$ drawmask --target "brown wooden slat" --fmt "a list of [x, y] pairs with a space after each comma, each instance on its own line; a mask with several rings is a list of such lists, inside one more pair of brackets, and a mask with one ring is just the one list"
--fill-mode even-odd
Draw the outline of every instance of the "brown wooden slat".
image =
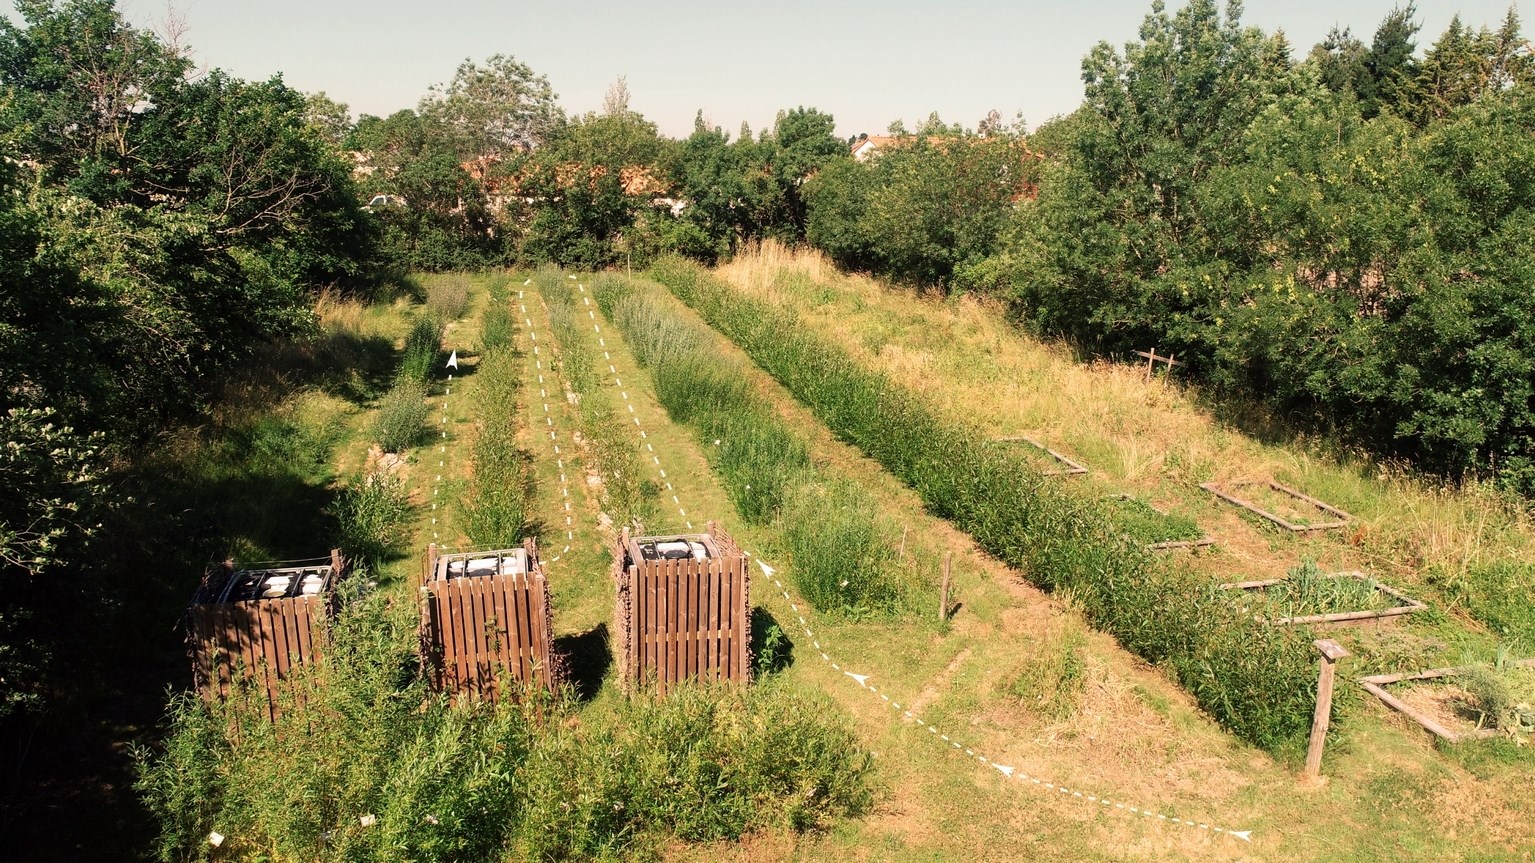
[[475, 689], [481, 696], [493, 689], [493, 678], [491, 662], [487, 591], [485, 589], [485, 579], [464, 579], [469, 585], [471, 600], [471, 610], [473, 617], [473, 634]]
[[749, 648], [747, 632], [750, 611], [746, 586], [746, 567], [744, 558], [738, 558], [733, 561], [731, 581], [735, 588], [736, 594], [735, 603], [733, 608], [734, 622], [733, 634], [735, 639], [734, 652], [735, 673], [732, 679], [742, 681], [747, 680], [749, 673], [747, 665]]
[[497, 580], [497, 605], [500, 623], [501, 653], [501, 663], [507, 676], [523, 682], [531, 681], [532, 675], [531, 652], [524, 649], [522, 641], [528, 636], [529, 625], [528, 616], [529, 600], [527, 586], [523, 578], [513, 575]]
[[449, 687], [452, 691], [461, 691], [465, 684], [465, 662], [463, 641], [464, 615], [460, 592], [457, 580], [448, 580], [441, 583], [446, 606], [446, 616], [449, 620], [448, 633], [449, 640], [447, 654], [451, 659], [451, 664], [448, 669]]
[[720, 597], [721, 579], [716, 576], [711, 566], [711, 574], [706, 583], [707, 587], [705, 599], [706, 614], [705, 621], [708, 630], [705, 643], [706, 647], [705, 659], [710, 679], [718, 678], [720, 670], [719, 660], [720, 656], [718, 635], [719, 613], [718, 605]]

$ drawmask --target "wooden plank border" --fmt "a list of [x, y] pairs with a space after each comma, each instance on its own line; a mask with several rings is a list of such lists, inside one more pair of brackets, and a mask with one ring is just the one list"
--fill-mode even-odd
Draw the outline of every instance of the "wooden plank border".
[[1041, 471], [1041, 475], [1048, 477], [1061, 476], [1084, 475], [1090, 473], [1089, 468], [1066, 456], [1048, 447], [1034, 438], [1027, 436], [1005, 436], [992, 439], [999, 443], [1023, 443], [1035, 447], [1060, 463], [1067, 466], [1063, 469], [1056, 469]]
[[[1254, 513], [1286, 530], [1299, 533], [1341, 528], [1355, 519], [1345, 511], [1272, 480], [1222, 483], [1214, 482], [1201, 483], [1199, 487], [1230, 503]], [[1335, 521], [1301, 525], [1293, 523], [1234, 494], [1234, 490], [1254, 486], [1263, 486], [1314, 506], [1336, 517]]]
[[[1322, 578], [1353, 578], [1368, 582], [1373, 581], [1375, 589], [1403, 603], [1383, 610], [1341, 612], [1276, 618], [1271, 622], [1277, 625], [1287, 625], [1348, 624], [1399, 617], [1426, 609], [1428, 605], [1360, 571], [1342, 571], [1322, 574]], [[1224, 590], [1249, 590], [1260, 591], [1290, 579], [1282, 577], [1220, 584], [1218, 588]]]
[[[1449, 742], [1491, 738], [1501, 734], [1495, 729], [1480, 729], [1464, 732], [1457, 732], [1447, 728], [1389, 693], [1384, 687], [1399, 682], [1437, 679], [1456, 676], [1470, 669], [1465, 666], [1414, 672], [1374, 675], [1358, 679], [1361, 686], [1391, 708], [1413, 720], [1428, 732]], [[1535, 657], [1510, 661], [1511, 665], [1522, 667], [1535, 667]]]
[[[1207, 535], [1193, 540], [1174, 540], [1152, 543], [1143, 547], [1147, 550], [1156, 551], [1182, 549], [1193, 549], [1216, 546], [1216, 541]], [[1170, 512], [1149, 501], [1129, 493], [1117, 493], [1103, 496], [1105, 500], [1121, 500], [1138, 502], [1155, 512], [1167, 516], [1171, 516]]]

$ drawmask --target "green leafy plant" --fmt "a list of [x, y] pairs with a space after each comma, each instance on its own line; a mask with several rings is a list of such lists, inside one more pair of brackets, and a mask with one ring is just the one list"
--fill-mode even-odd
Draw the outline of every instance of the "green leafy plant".
[[373, 428], [373, 437], [384, 452], [399, 453], [419, 443], [425, 434], [429, 410], [426, 401], [427, 392], [424, 385], [414, 380], [400, 378], [380, 402]]
[[[164, 748], [136, 750], [139, 794], [160, 826], [156, 856], [165, 861], [208, 859], [212, 855], [280, 861], [490, 860], [507, 858], [563, 861], [641, 857], [677, 841], [730, 841], [757, 830], [804, 830], [869, 808], [871, 758], [827, 700], [771, 685], [746, 688], [684, 687], [663, 698], [643, 696], [581, 710], [567, 694], [510, 686], [510, 696], [496, 701], [458, 701], [430, 691], [416, 657], [416, 607], [361, 588], [366, 578], [353, 578], [344, 590], [325, 650], [315, 662], [294, 669], [282, 694], [278, 719], [267, 720], [264, 689], [239, 689], [227, 699], [210, 704], [189, 693], [173, 700]], [[206, 840], [212, 830], [226, 837], [216, 850]]]
[[430, 380], [436, 369], [441, 347], [443, 325], [434, 315], [429, 313], [417, 316], [405, 340], [397, 373], [397, 380], [423, 383]]
[[338, 533], [343, 550], [352, 557], [374, 563], [387, 559], [399, 550], [407, 538], [405, 531], [414, 513], [403, 478], [383, 473], [375, 473], [361, 477], [342, 487], [331, 507], [331, 513], [338, 523]]
[[680, 317], [667, 298], [654, 287], [610, 276], [593, 280], [592, 291], [605, 314], [625, 336], [639, 362], [650, 372], [657, 396], [673, 419], [692, 427], [741, 517], [753, 523], [777, 523], [783, 547], [792, 562], [791, 576], [806, 599], [822, 611], [856, 615], [870, 613], [899, 614], [912, 610], [921, 576], [899, 565], [892, 552], [894, 528], [877, 517], [878, 505], [854, 483], [838, 480], [812, 466], [804, 440], [755, 395], [746, 371], [737, 362], [723, 358], [715, 347], [717, 335]]
[[1288, 571], [1286, 579], [1265, 589], [1263, 593], [1263, 600], [1275, 607], [1280, 616], [1295, 616], [1378, 610], [1390, 607], [1396, 603], [1393, 598], [1378, 589], [1379, 582], [1372, 578], [1362, 580], [1346, 575], [1330, 577], [1322, 573], [1314, 560], [1306, 559]]

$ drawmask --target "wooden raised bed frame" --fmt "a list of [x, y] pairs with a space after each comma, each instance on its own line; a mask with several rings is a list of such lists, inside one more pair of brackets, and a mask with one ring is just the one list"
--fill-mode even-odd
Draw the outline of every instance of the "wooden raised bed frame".
[[[619, 673], [626, 689], [653, 680], [662, 695], [684, 680], [747, 682], [751, 677], [750, 656], [751, 623], [750, 580], [746, 557], [715, 521], [708, 522], [705, 535], [630, 538], [626, 529], [614, 543], [612, 572], [615, 583], [615, 652]], [[645, 560], [639, 550], [640, 541], [685, 540], [701, 543], [709, 550], [709, 558]]]
[[1063, 469], [1055, 469], [1042, 471], [1040, 475], [1048, 477], [1059, 476], [1084, 475], [1091, 472], [1087, 467], [1064, 455], [1048, 447], [1042, 443], [1028, 436], [1009, 436], [996, 438], [995, 441], [1001, 443], [1025, 443], [1041, 451], [1067, 467]]
[[[1201, 484], [1201, 488], [1230, 503], [1254, 513], [1291, 532], [1305, 532], [1338, 529], [1353, 520], [1353, 515], [1294, 489], [1274, 481], [1253, 481], [1251, 482], [1227, 483], [1208, 482]], [[1250, 486], [1263, 486], [1314, 506], [1323, 511], [1336, 517], [1334, 521], [1301, 525], [1289, 521], [1233, 494], [1231, 490]]]
[[[1274, 619], [1273, 623], [1280, 625], [1324, 625], [1329, 624], [1348, 625], [1388, 619], [1413, 613], [1428, 608], [1427, 604], [1408, 596], [1399, 590], [1376, 580], [1374, 586], [1379, 591], [1400, 601], [1402, 605], [1380, 610], [1343, 612], [1285, 617]], [[1219, 584], [1219, 590], [1260, 590], [1287, 581], [1287, 577]], [[1363, 581], [1372, 581], [1370, 577], [1358, 570], [1322, 574], [1323, 578], [1353, 578]]]
[[[278, 716], [281, 684], [298, 665], [316, 659], [323, 651], [327, 637], [326, 624], [334, 603], [334, 586], [345, 573], [346, 563], [339, 550], [333, 550], [328, 559], [318, 559], [309, 565], [280, 567], [258, 564], [237, 570], [232, 560], [204, 572], [203, 579], [188, 608], [186, 618], [188, 655], [192, 664], [194, 683], [207, 700], [227, 697], [241, 679], [255, 679], [264, 691], [269, 718]], [[252, 579], [289, 576], [295, 588], [301, 587], [303, 574], [321, 574], [323, 586], [313, 594], [290, 589], [285, 596], [230, 599], [232, 593]]]
[[[1501, 734], [1495, 729], [1479, 729], [1463, 732], [1457, 732], [1447, 728], [1389, 693], [1384, 687], [1390, 684], [1407, 681], [1436, 679], [1455, 676], [1466, 671], [1467, 667], [1453, 667], [1416, 672], [1377, 675], [1360, 678], [1360, 684], [1389, 707], [1403, 714], [1431, 733], [1449, 742], [1491, 738]], [[1535, 658], [1512, 661], [1511, 665], [1523, 667], [1535, 667]]]
[[[422, 655], [437, 690], [496, 699], [504, 677], [524, 684], [551, 687], [560, 680], [560, 664], [553, 648], [552, 614], [548, 585], [533, 539], [528, 538], [521, 548], [439, 554], [435, 545], [428, 547], [426, 577], [420, 589]], [[470, 573], [471, 561], [486, 569], [481, 575]]]
[[[1194, 549], [1214, 546], [1217, 542], [1208, 535], [1194, 540], [1174, 540], [1152, 543], [1143, 547], [1147, 550], [1156, 551], [1182, 549]], [[1104, 499], [1132, 501], [1138, 502], [1155, 512], [1165, 516], [1171, 516], [1169, 512], [1145, 500], [1128, 493], [1107, 494]]]

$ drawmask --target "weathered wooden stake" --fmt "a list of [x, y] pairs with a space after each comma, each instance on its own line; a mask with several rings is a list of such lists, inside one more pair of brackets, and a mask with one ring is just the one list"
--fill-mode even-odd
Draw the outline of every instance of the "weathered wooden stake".
[[1303, 777], [1314, 779], [1320, 775], [1320, 768], [1327, 730], [1329, 725], [1336, 663], [1339, 659], [1349, 656], [1349, 652], [1334, 640], [1321, 638], [1313, 643], [1322, 654], [1319, 666], [1319, 679], [1316, 704]]
[[432, 580], [435, 574], [436, 564], [438, 556], [438, 547], [437, 543], [433, 542], [428, 545], [426, 560], [426, 566], [423, 575], [423, 584]]
[[904, 560], [907, 537], [909, 530], [909, 525], [903, 526], [903, 530], [898, 559], [903, 562]]
[[949, 599], [950, 595], [952, 552], [948, 552], [944, 559], [940, 611], [940, 621], [946, 620], [948, 615], [950, 603]]

